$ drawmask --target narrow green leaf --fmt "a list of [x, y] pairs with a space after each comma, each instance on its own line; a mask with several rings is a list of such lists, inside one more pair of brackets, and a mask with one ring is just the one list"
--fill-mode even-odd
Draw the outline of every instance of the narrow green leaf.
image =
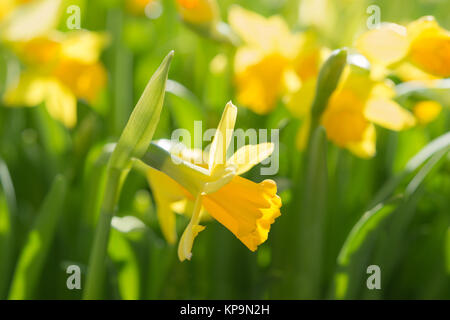
[[46, 197], [37, 217], [34, 227], [29, 233], [28, 238], [20, 255], [14, 275], [9, 295], [9, 299], [19, 300], [24, 299], [30, 299], [34, 297], [34, 292], [38, 283], [46, 259], [55, 234], [57, 224], [59, 219], [63, 212], [62, 208], [64, 201], [67, 187], [66, 180], [63, 176], [57, 176], [54, 181], [50, 190]]
[[388, 180], [376, 195], [370, 204], [368, 208], [372, 208], [389, 198], [393, 194], [395, 190], [404, 179], [411, 173], [415, 171], [425, 163], [429, 159], [437, 153], [443, 150], [450, 150], [450, 132], [439, 137], [432, 141], [419, 151], [414, 157], [410, 159], [406, 165], [404, 170], [397, 175]]
[[112, 229], [108, 250], [108, 254], [114, 263], [117, 273], [117, 283], [120, 296], [121, 299], [130, 300], [134, 300], [139, 299], [140, 295], [140, 270], [139, 270], [137, 257], [129, 241], [122, 232]]
[[300, 212], [292, 212], [290, 213], [300, 215], [298, 228], [299, 240], [298, 244], [299, 262], [299, 268], [297, 271], [299, 275], [298, 293], [300, 298], [314, 299], [320, 297], [321, 291], [323, 253], [326, 212], [328, 174], [326, 157], [327, 141], [325, 131], [323, 127], [318, 127], [314, 133], [312, 139], [311, 148], [308, 153], [303, 192]]
[[385, 218], [391, 214], [397, 206], [397, 201], [392, 203], [386, 204], [380, 204], [365, 213], [354, 226], [350, 232], [340, 252], [338, 257], [338, 261], [339, 265], [344, 266], [348, 265], [352, 254], [358, 250], [367, 237], [371, 231], [375, 230]]
[[11, 178], [7, 166], [0, 157], [0, 299], [4, 299], [6, 297], [11, 275], [13, 263], [13, 258], [15, 246], [15, 233], [16, 207], [16, 200], [15, 193]]

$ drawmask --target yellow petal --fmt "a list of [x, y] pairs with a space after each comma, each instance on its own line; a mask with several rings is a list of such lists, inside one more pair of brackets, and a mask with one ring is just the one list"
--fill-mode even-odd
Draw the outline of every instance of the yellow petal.
[[15, 106], [36, 106], [44, 102], [49, 113], [52, 117], [60, 121], [67, 127], [73, 127], [76, 123], [77, 116], [76, 109], [77, 100], [73, 93], [65, 86], [56, 79], [52, 77], [41, 77], [32, 73], [22, 73], [19, 83], [16, 87], [8, 89], [4, 97], [4, 101], [6, 105]]
[[359, 37], [356, 42], [356, 48], [372, 62], [384, 65], [388, 65], [401, 60], [407, 55], [409, 47], [409, 41], [407, 35], [406, 29], [402, 26], [390, 23], [384, 23], [378, 28], [366, 32]]
[[46, 91], [47, 83], [46, 78], [37, 75], [32, 73], [25, 72], [21, 74], [18, 84], [13, 87], [8, 88], [3, 98], [5, 105], [10, 106], [25, 106], [30, 107], [37, 106], [45, 100], [47, 89]]
[[435, 101], [419, 101], [413, 108], [413, 112], [417, 120], [420, 124], [426, 124], [431, 122], [438, 117], [442, 109], [442, 108], [441, 104]]
[[349, 90], [340, 90], [334, 92], [330, 99], [329, 103], [322, 116], [321, 123], [325, 127], [327, 136], [328, 138], [339, 146], [344, 147], [350, 143], [356, 143], [361, 141], [369, 123], [364, 115], [364, 109], [365, 101], [361, 100], [356, 93]]
[[276, 183], [271, 180], [266, 180], [258, 184], [244, 178], [236, 176], [233, 180], [218, 191], [204, 197], [203, 204], [208, 213], [228, 229], [245, 245], [252, 251], [255, 251], [260, 244], [267, 240], [271, 225], [280, 214], [281, 200], [276, 194], [277, 190]]
[[235, 62], [235, 81], [237, 89], [237, 97], [240, 103], [244, 106], [259, 114], [265, 114], [269, 112], [274, 108], [276, 103], [282, 92], [283, 86], [283, 77], [290, 61], [278, 53], [274, 53], [263, 55], [260, 51], [252, 49], [242, 48], [236, 53]]
[[192, 250], [194, 241], [198, 234], [205, 229], [205, 227], [197, 224], [195, 225], [191, 223], [190, 222], [184, 231], [180, 240], [178, 248], [178, 256], [180, 261], [189, 260], [191, 259], [192, 255]]
[[236, 174], [240, 175], [248, 171], [254, 166], [262, 161], [271, 155], [274, 149], [273, 143], [263, 143], [256, 145], [247, 145], [240, 148], [227, 162], [234, 164], [237, 168]]
[[61, 1], [59, 0], [39, 0], [31, 2], [29, 4], [21, 6], [10, 15], [8, 17], [6, 22], [2, 25], [2, 29], [0, 36], [7, 41], [25, 41], [42, 35], [46, 33], [50, 30], [56, 27], [59, 17]]
[[413, 115], [405, 109], [392, 100], [382, 97], [376, 97], [369, 100], [366, 105], [365, 113], [364, 113], [368, 120], [388, 129], [398, 131], [402, 130], [407, 129], [415, 125], [415, 119]]
[[192, 250], [194, 241], [200, 231], [201, 232], [206, 227], [199, 225], [203, 196], [197, 194], [195, 201], [193, 212], [191, 219], [188, 225], [184, 231], [180, 240], [178, 248], [178, 256], [180, 261], [190, 260], [192, 256]]
[[163, 173], [150, 167], [147, 173], [147, 179], [151, 188], [157, 207], [157, 215], [159, 224], [162, 232], [168, 243], [173, 244], [176, 240], [176, 232], [175, 215], [172, 210], [174, 204], [178, 204], [181, 200], [185, 199], [188, 193], [176, 182], [171, 178]]
[[288, 56], [295, 54], [300, 43], [298, 36], [291, 33], [285, 21], [279, 16], [275, 16], [267, 18], [248, 10], [246, 10], [238, 6], [232, 6], [229, 12], [228, 20], [232, 28], [241, 38], [247, 45], [254, 47], [267, 52], [274, 51], [284, 52]]
[[209, 155], [208, 168], [213, 176], [217, 166], [223, 166], [226, 164], [227, 150], [229, 144], [232, 138], [234, 128], [237, 114], [237, 109], [230, 100], [227, 104], [223, 113], [215, 134], [213, 141], [210, 146]]
[[66, 34], [64, 39], [62, 42], [62, 54], [63, 58], [72, 59], [77, 60], [84, 63], [93, 63], [97, 62], [101, 53], [107, 42], [107, 38], [106, 35], [99, 33], [87, 31], [74, 31]]
[[181, 16], [181, 18], [187, 22], [194, 24], [203, 24], [213, 22], [218, 19], [219, 9], [216, 0], [176, 0], [178, 10]]
[[284, 99], [286, 106], [293, 116], [301, 119], [308, 115], [310, 111], [311, 107], [315, 94], [316, 88], [317, 78], [311, 78], [306, 81], [302, 83], [300, 89], [286, 96]]
[[396, 75], [401, 78], [404, 82], [409, 81], [417, 81], [415, 80], [424, 81], [430, 81], [438, 79], [439, 78], [426, 72], [409, 62], [405, 62], [400, 64], [394, 69]]
[[439, 26], [433, 17], [424, 17], [412, 23], [408, 27], [408, 32], [411, 39], [411, 45], [409, 55], [409, 60], [414, 64], [425, 71], [433, 75], [446, 78], [450, 76], [450, 33]]
[[47, 84], [46, 93], [46, 98], [45, 102], [48, 111], [51, 116], [60, 121], [66, 126], [70, 128], [76, 124], [77, 118], [77, 114], [76, 110], [77, 100], [73, 93], [65, 86], [56, 80], [49, 80]]
[[361, 141], [349, 143], [346, 147], [348, 149], [357, 156], [365, 159], [370, 158], [374, 156], [376, 152], [376, 131], [374, 125], [370, 123], [364, 132], [363, 137]]
[[102, 89], [106, 86], [107, 78], [106, 70], [102, 64], [98, 62], [94, 63], [86, 63], [71, 59], [63, 59], [55, 67], [52, 74], [57, 77], [63, 83], [69, 88], [70, 88], [77, 97], [85, 100], [90, 103], [94, 103], [98, 97]]

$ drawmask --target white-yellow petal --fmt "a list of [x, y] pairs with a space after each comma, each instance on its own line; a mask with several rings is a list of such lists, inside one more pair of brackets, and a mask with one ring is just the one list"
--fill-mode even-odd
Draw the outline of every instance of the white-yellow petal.
[[10, 15], [2, 26], [0, 37], [8, 41], [26, 41], [44, 34], [56, 27], [59, 19], [61, 0], [38, 0], [29, 3], [29, 4], [21, 6]]
[[388, 129], [396, 131], [407, 129], [415, 125], [415, 119], [413, 115], [408, 111], [402, 107], [392, 100], [387, 98], [381, 97], [369, 99], [366, 105], [365, 112], [366, 118], [372, 122]]
[[274, 143], [263, 143], [255, 145], [247, 145], [242, 147], [235, 152], [228, 162], [236, 166], [237, 170], [237, 175], [241, 175], [249, 170], [254, 166], [262, 161], [268, 157], [273, 153], [274, 147]]
[[370, 124], [365, 131], [363, 135], [363, 139], [361, 141], [353, 143], [349, 143], [346, 147], [348, 149], [358, 157], [367, 159], [373, 157], [376, 152], [376, 132], [374, 124]]
[[64, 57], [70, 59], [74, 59], [81, 62], [88, 63], [94, 63], [98, 61], [100, 55], [102, 50], [106, 45], [108, 40], [106, 35], [100, 33], [85, 31], [75, 31], [67, 34], [65, 38], [62, 42], [61, 52]]
[[384, 23], [378, 28], [366, 32], [359, 37], [356, 43], [357, 49], [372, 62], [384, 65], [388, 65], [401, 60], [407, 55], [409, 48], [409, 40], [407, 35], [406, 28], [396, 24], [390, 23]]
[[45, 101], [47, 110], [51, 116], [60, 121], [66, 126], [70, 128], [76, 124], [77, 118], [77, 114], [76, 110], [77, 100], [74, 94], [66, 87], [57, 80], [49, 80], [47, 84], [46, 99]]
[[235, 124], [237, 113], [237, 109], [230, 100], [227, 104], [223, 113], [215, 134], [213, 141], [210, 146], [209, 155], [208, 167], [211, 174], [213, 174], [217, 166], [226, 165], [227, 148], [232, 138], [233, 131]]

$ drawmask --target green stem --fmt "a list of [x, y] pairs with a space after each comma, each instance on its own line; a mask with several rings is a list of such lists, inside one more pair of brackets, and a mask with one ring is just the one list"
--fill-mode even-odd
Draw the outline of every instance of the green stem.
[[116, 205], [120, 191], [121, 179], [123, 171], [116, 168], [108, 167], [107, 176], [105, 186], [105, 191], [102, 204], [101, 211], [95, 235], [94, 242], [89, 261], [89, 268], [86, 285], [83, 298], [88, 300], [97, 299], [101, 296], [105, 274], [105, 267], [104, 267], [106, 258], [112, 217], [114, 216]]

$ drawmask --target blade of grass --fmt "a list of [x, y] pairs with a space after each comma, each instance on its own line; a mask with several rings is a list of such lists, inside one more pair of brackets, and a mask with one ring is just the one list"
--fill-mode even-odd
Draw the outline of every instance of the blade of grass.
[[45, 199], [43, 204], [38, 214], [37, 219], [33, 228], [29, 233], [28, 238], [20, 255], [15, 271], [9, 295], [9, 299], [17, 300], [34, 298], [34, 292], [39, 281], [41, 273], [54, 237], [58, 221], [63, 212], [62, 207], [63, 207], [67, 186], [65, 176], [60, 175], [55, 178], [51, 188]]
[[5, 299], [6, 297], [12, 274], [15, 246], [15, 232], [16, 216], [17, 212], [15, 192], [8, 169], [6, 165], [0, 157], [0, 299]]

